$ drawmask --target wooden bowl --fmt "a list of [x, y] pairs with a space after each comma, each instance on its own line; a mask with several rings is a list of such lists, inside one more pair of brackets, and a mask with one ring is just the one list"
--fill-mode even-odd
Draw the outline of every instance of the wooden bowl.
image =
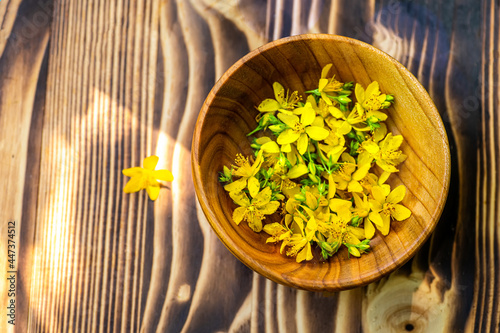
[[[437, 224], [446, 200], [450, 178], [450, 156], [448, 140], [442, 121], [436, 108], [426, 91], [409, 71], [392, 57], [365, 43], [345, 37], [320, 34], [308, 34], [281, 39], [267, 44], [249, 53], [231, 67], [215, 85], [207, 97], [199, 115], [194, 134], [192, 146], [192, 166], [195, 189], [202, 208], [210, 224], [223, 243], [236, 257], [253, 270], [278, 283], [312, 291], [338, 291], [368, 284], [395, 270], [409, 260], [427, 239]], [[292, 91], [297, 89], [303, 97], [305, 91], [316, 88], [321, 74], [322, 67], [333, 62], [332, 70], [338, 80], [344, 82], [353, 81], [365, 87], [374, 80], [379, 82], [381, 91], [395, 95], [395, 103], [388, 110], [389, 117], [386, 123], [389, 130], [395, 134], [403, 134], [405, 141], [401, 148], [409, 158], [399, 166], [400, 172], [392, 175], [388, 182], [392, 188], [403, 183], [408, 191], [402, 203], [412, 211], [412, 217], [402, 222], [392, 221], [390, 235], [383, 237], [377, 233], [371, 242], [371, 251], [359, 258], [349, 257], [347, 250], [343, 248], [327, 261], [320, 260], [319, 249], [312, 261], [299, 263], [279, 252], [279, 244], [266, 243], [267, 233], [254, 233], [243, 221], [238, 227], [232, 220], [232, 211], [236, 206], [218, 181], [218, 174], [224, 166], [232, 164], [237, 153], [251, 155], [250, 142], [246, 134], [256, 127], [255, 117], [257, 113], [256, 107], [262, 100], [273, 97], [272, 82], [279, 82]]]

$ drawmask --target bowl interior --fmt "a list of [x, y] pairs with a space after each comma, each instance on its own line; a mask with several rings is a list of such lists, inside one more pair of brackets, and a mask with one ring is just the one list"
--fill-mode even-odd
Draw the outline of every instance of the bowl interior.
[[[208, 220], [221, 240], [231, 252], [250, 268], [278, 283], [310, 290], [325, 290], [334, 291], [356, 287], [369, 283], [392, 271], [409, 260], [427, 238], [434, 228], [442, 211], [448, 190], [450, 175], [450, 158], [447, 137], [440, 117], [433, 103], [425, 90], [408, 70], [391, 57], [367, 44], [345, 37], [315, 34], [290, 37], [270, 43], [250, 53], [230, 68], [216, 84], [205, 101], [199, 116], [193, 140], [192, 157], [194, 182], [199, 201]], [[279, 244], [266, 244], [267, 233], [253, 233], [244, 221], [237, 227], [231, 217], [235, 205], [218, 181], [218, 174], [224, 166], [232, 164], [237, 153], [248, 155], [252, 153], [247, 135], [255, 126], [256, 106], [263, 100], [274, 96], [272, 86], [273, 82], [278, 82], [291, 91], [298, 90], [300, 95], [305, 96], [304, 92], [317, 87], [322, 67], [329, 63], [334, 63], [331, 71], [341, 82], [353, 81], [366, 87], [372, 81], [379, 81], [381, 91], [395, 95], [395, 103], [388, 110], [389, 117], [386, 123], [390, 132], [403, 135], [405, 140], [401, 148], [408, 157], [399, 167], [400, 171], [389, 178], [388, 182], [392, 188], [401, 184], [406, 185], [407, 193], [402, 203], [412, 211], [412, 217], [402, 222], [392, 221], [390, 235], [383, 237], [377, 233], [371, 242], [371, 251], [359, 258], [350, 258], [345, 247], [327, 261], [320, 260], [319, 250], [311, 262], [296, 263], [294, 259], [279, 253]]]

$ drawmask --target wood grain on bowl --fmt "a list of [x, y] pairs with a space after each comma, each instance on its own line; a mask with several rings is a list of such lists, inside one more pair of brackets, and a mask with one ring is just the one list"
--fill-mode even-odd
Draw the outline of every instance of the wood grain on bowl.
[[[355, 40], [339, 36], [315, 34], [290, 37], [267, 44], [251, 52], [232, 66], [220, 79], [209, 94], [200, 112], [194, 135], [192, 147], [192, 165], [195, 188], [202, 208], [215, 232], [230, 251], [250, 268], [276, 282], [304, 289], [336, 291], [364, 285], [376, 280], [404, 264], [425, 241], [433, 230], [441, 214], [447, 196], [450, 178], [450, 152], [446, 133], [440, 117], [432, 101], [425, 90], [410, 72], [393, 58], [369, 45]], [[248, 156], [252, 151], [247, 133], [255, 127], [256, 106], [263, 100], [273, 96], [272, 82], [280, 82], [285, 88], [298, 91], [304, 97], [305, 90], [316, 89], [322, 67], [333, 62], [332, 70], [338, 80], [345, 82], [354, 81], [366, 87], [371, 81], [379, 81], [381, 91], [393, 94], [395, 98], [393, 106], [388, 109], [388, 130], [404, 136], [405, 141], [401, 148], [408, 158], [400, 167], [400, 172], [390, 177], [388, 182], [392, 188], [403, 183], [408, 190], [403, 202], [412, 212], [412, 217], [402, 222], [393, 222], [388, 236], [382, 237], [377, 234], [371, 242], [372, 251], [358, 258], [350, 258], [345, 248], [328, 261], [321, 261], [317, 252], [313, 261], [300, 263], [279, 253], [279, 245], [265, 244], [266, 235], [254, 233], [245, 225], [236, 226], [230, 217], [235, 206], [218, 181], [218, 174], [224, 165], [230, 165], [238, 152]]]

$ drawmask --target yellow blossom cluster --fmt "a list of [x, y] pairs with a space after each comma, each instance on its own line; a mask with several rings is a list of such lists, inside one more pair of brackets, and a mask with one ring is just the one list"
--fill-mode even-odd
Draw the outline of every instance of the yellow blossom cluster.
[[[299, 262], [313, 259], [313, 246], [319, 247], [323, 258], [327, 259], [338, 251], [341, 246], [345, 246], [350, 254], [357, 257], [370, 249], [369, 243], [377, 229], [383, 236], [389, 233], [391, 220], [403, 221], [411, 215], [411, 211], [400, 203], [406, 194], [406, 189], [402, 184], [391, 190], [390, 185], [385, 183], [390, 174], [398, 171], [397, 166], [407, 158], [400, 149], [404, 137], [387, 132], [385, 122], [387, 114], [383, 111], [392, 105], [393, 96], [381, 93], [378, 82], [374, 81], [364, 89], [360, 84], [344, 83], [328, 76], [332, 63], [323, 67], [317, 89], [307, 91], [305, 101], [296, 90], [291, 93], [279, 83], [273, 83], [274, 98], [265, 99], [258, 105], [257, 128], [248, 135], [257, 135], [251, 143], [256, 155], [251, 157], [237, 156], [234, 165], [224, 167], [219, 179], [237, 206], [232, 217], [236, 224], [246, 221], [252, 230], [269, 234], [268, 242], [281, 244], [280, 252], [293, 257]], [[281, 213], [281, 221], [265, 223], [266, 215]], [[350, 99], [353, 91], [355, 99]]]

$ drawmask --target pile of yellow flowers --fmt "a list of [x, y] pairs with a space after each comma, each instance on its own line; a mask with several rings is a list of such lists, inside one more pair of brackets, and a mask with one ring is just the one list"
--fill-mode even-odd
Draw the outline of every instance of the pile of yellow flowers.
[[[265, 99], [258, 107], [257, 128], [248, 135], [259, 134], [251, 143], [256, 155], [249, 158], [238, 154], [232, 166], [223, 168], [219, 180], [225, 184], [224, 188], [238, 206], [234, 211], [232, 217], [236, 225], [245, 220], [254, 232], [263, 231], [270, 235], [266, 242], [281, 242], [280, 252], [293, 257], [299, 262], [313, 259], [312, 245], [318, 245], [324, 260], [336, 253], [343, 244], [351, 255], [358, 257], [370, 248], [369, 242], [377, 230], [383, 235], [389, 234], [391, 218], [401, 222], [412, 214], [409, 209], [400, 204], [406, 194], [406, 188], [401, 185], [391, 190], [390, 185], [385, 183], [390, 174], [398, 171], [397, 166], [407, 158], [399, 149], [403, 141], [403, 136], [387, 133], [385, 122], [387, 115], [383, 110], [391, 106], [394, 96], [381, 93], [378, 82], [374, 81], [364, 89], [360, 84], [343, 83], [327, 75], [332, 65], [328, 64], [323, 68], [317, 89], [306, 92], [307, 97], [304, 101], [295, 90], [292, 94], [279, 83], [273, 83], [274, 99]], [[265, 217], [278, 211], [282, 216], [281, 222], [264, 223]], [[355, 102], [350, 98], [354, 87]], [[379, 176], [372, 172], [377, 167]]]

